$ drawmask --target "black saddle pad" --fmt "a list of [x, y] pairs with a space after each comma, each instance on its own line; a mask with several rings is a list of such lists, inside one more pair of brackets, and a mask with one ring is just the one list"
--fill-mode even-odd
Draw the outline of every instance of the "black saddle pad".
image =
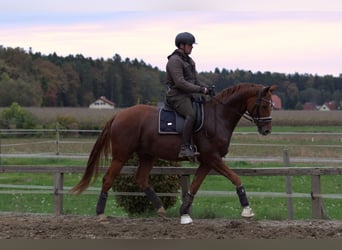
[[[158, 129], [160, 134], [178, 134], [182, 132], [183, 127], [185, 118], [179, 114], [169, 106], [167, 105], [163, 105], [159, 110]], [[204, 116], [203, 109], [203, 104], [199, 102], [193, 102], [193, 107], [195, 108], [196, 112], [196, 122], [194, 128], [194, 133], [200, 130], [203, 125]]]

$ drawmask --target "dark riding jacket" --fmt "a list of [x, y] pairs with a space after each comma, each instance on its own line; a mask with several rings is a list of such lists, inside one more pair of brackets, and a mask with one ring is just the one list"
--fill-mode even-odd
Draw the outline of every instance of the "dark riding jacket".
[[202, 93], [205, 85], [199, 83], [195, 66], [195, 62], [187, 55], [180, 49], [176, 49], [172, 54], [168, 56], [168, 62], [166, 66], [167, 80], [168, 90], [167, 88], [166, 96], [168, 97], [184, 95], [184, 97], [192, 97], [192, 94], [197, 93]]

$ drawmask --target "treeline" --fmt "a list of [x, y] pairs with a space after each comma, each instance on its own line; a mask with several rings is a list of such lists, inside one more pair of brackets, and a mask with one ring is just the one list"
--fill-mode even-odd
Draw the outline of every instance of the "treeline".
[[[141, 60], [127, 58], [123, 59], [118, 53], [108, 60], [87, 58], [81, 55], [71, 55], [64, 57], [59, 56], [55, 53], [47, 55], [37, 53], [27, 52], [20, 48], [6, 48], [0, 45], [0, 106], [7, 107], [15, 102], [22, 106], [51, 107], [86, 107], [102, 95], [115, 103], [117, 107], [127, 107], [139, 103], [155, 104], [163, 100], [165, 85], [165, 71], [152, 66]], [[279, 87], [276, 93], [282, 100], [283, 109], [302, 109], [304, 103], [310, 102], [320, 105], [333, 100], [340, 109], [342, 105], [342, 73], [338, 78], [331, 75], [322, 76], [307, 74], [288, 74], [265, 72], [254, 72], [236, 69], [232, 70], [215, 68], [213, 72], [200, 72], [199, 79], [207, 84], [215, 84], [217, 92], [241, 82], [261, 83], [267, 85], [277, 84]]]
[[86, 58], [80, 55], [61, 57], [54, 53], [47, 56], [37, 53], [26, 53], [23, 49], [17, 48], [8, 48], [0, 47], [0, 106], [10, 106], [14, 101], [23, 106], [54, 107], [87, 107], [91, 103], [101, 96], [103, 96], [112, 101], [119, 107], [125, 107], [133, 105], [137, 103], [148, 103], [159, 101], [163, 86], [160, 82], [163, 73], [142, 61], [125, 59], [124, 61], [117, 53], [109, 60]]

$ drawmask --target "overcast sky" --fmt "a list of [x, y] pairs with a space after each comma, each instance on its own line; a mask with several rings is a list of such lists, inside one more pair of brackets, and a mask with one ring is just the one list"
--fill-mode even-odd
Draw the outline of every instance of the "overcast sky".
[[284, 73], [303, 73], [323, 75], [330, 74], [337, 76], [342, 73], [342, 0], [289, 0], [285, 1], [255, 0], [227, 0], [223, 1], [175, 0], [97, 0], [69, 1], [23, 0], [0, 1], [1, 6], [0, 25], [0, 45], [7, 47], [19, 47], [28, 51], [31, 47], [33, 52], [40, 52], [47, 55], [55, 52], [60, 56], [81, 54], [86, 57], [109, 59], [118, 53], [122, 58], [138, 59], [164, 70], [168, 55], [175, 49], [174, 40], [177, 33], [187, 31], [194, 34], [198, 44], [194, 46], [192, 57], [196, 62], [198, 71], [213, 71], [217, 68], [251, 70], [252, 72], [265, 71]]

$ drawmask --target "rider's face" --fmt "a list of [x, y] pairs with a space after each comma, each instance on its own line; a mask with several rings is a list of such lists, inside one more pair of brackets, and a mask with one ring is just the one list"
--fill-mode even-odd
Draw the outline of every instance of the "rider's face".
[[187, 55], [191, 54], [193, 46], [188, 44], [185, 44], [184, 49], [185, 54], [189, 54]]

